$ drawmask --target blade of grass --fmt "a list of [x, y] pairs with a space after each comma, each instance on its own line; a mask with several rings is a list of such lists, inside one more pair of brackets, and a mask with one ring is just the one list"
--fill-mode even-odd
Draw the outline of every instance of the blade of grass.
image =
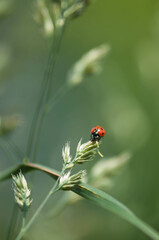
[[[139, 219], [136, 215], [123, 204], [108, 194], [104, 192], [86, 184], [81, 184], [72, 189], [72, 191], [86, 199], [87, 199], [107, 210], [119, 216], [127, 221], [139, 229], [152, 239], [155, 240], [159, 240], [159, 233], [150, 226], [143, 221]], [[58, 171], [54, 170], [51, 168], [46, 167], [42, 165], [29, 163], [30, 164], [23, 164], [19, 165], [0, 174], [0, 181], [6, 180], [7, 179], [11, 177], [11, 174], [19, 171], [19, 169], [22, 169], [22, 171], [27, 172], [34, 170], [37, 170], [42, 171], [48, 174], [55, 179], [57, 179], [60, 174]]]
[[50, 66], [52, 65], [53, 57], [53, 51], [55, 43], [55, 37], [53, 37], [53, 40], [51, 48], [50, 53], [48, 60], [48, 62], [45, 73], [44, 72], [44, 77], [41, 83], [40, 92], [37, 106], [35, 111], [34, 114], [30, 129], [29, 134], [28, 141], [27, 145], [26, 154], [27, 157], [31, 157], [32, 147], [34, 141], [35, 135], [37, 128], [37, 124], [41, 109], [41, 104], [42, 106], [44, 96], [45, 94], [45, 90], [47, 85], [47, 81], [50, 70]]
[[26, 154], [26, 156], [30, 158], [34, 163], [36, 160], [36, 156], [38, 144], [41, 132], [43, 121], [46, 113], [45, 108], [45, 103], [47, 102], [50, 95], [50, 92], [52, 88], [52, 78], [53, 72], [57, 59], [60, 47], [63, 34], [64, 30], [64, 25], [62, 28], [56, 29], [55, 35], [53, 41], [48, 62], [47, 68], [45, 74], [44, 73], [44, 78], [41, 85], [40, 96], [39, 98], [37, 107], [35, 112], [34, 115], [30, 130], [27, 147]]
[[29, 163], [27, 164], [20, 164], [3, 171], [3, 172], [0, 173], [0, 180], [1, 182], [6, 180], [10, 179], [12, 174], [14, 175], [18, 174], [20, 169], [21, 169], [23, 173], [25, 173], [36, 170], [41, 171], [46, 173], [55, 179], [57, 179], [60, 174], [59, 172], [51, 168], [38, 164]]
[[114, 213], [127, 221], [138, 228], [139, 229], [152, 239], [155, 240], [159, 240], [159, 233], [150, 226], [141, 220], [131, 211], [123, 204], [108, 194], [104, 192], [86, 184], [82, 184], [73, 189], [74, 192], [87, 199], [91, 201], [105, 209], [109, 211]]

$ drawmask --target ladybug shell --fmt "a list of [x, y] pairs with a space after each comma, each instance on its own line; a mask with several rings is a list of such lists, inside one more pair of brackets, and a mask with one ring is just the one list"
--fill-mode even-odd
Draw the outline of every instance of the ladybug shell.
[[99, 141], [101, 138], [101, 137], [105, 136], [106, 132], [107, 131], [103, 130], [105, 129], [100, 126], [95, 126], [97, 127], [92, 128], [91, 133], [91, 139], [92, 141], [97, 140]]
[[100, 137], [105, 136], [106, 132], [107, 131], [103, 130], [105, 129], [100, 126], [97, 126], [93, 128], [92, 127], [91, 134], [95, 132], [97, 132], [99, 136], [102, 136]]

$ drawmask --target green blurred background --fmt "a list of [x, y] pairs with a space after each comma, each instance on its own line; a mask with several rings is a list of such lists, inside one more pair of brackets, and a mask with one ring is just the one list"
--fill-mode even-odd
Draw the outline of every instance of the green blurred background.
[[[47, 117], [42, 132], [38, 154], [38, 162], [60, 170], [62, 165], [61, 150], [66, 141], [71, 141], [72, 154], [81, 136], [85, 142], [89, 139], [89, 133], [91, 128], [97, 125], [103, 126], [108, 132], [101, 145], [101, 151], [104, 157], [110, 157], [127, 150], [133, 153], [131, 160], [121, 173], [116, 176], [115, 186], [108, 192], [113, 196], [125, 204], [142, 219], [159, 230], [159, 176], [158, 172], [159, 166], [159, 139], [158, 135], [159, 129], [159, 5], [157, 0], [141, 0], [130, 1], [124, 0], [114, 1], [100, 0], [91, 4], [82, 16], [72, 21], [66, 29], [54, 75], [52, 93], [54, 94], [66, 79], [67, 73], [73, 63], [79, 59], [85, 52], [103, 43], [108, 43], [111, 47], [111, 51], [103, 63], [103, 70], [101, 75], [90, 78], [64, 96], [56, 105]], [[19, 113], [23, 115], [22, 126], [15, 131], [10, 137], [24, 152], [26, 146], [29, 128], [35, 108], [40, 86], [47, 63], [47, 59], [49, 51], [49, 45], [47, 41], [40, 33], [39, 29], [33, 19], [34, 1], [16, 1], [10, 15], [0, 21], [0, 116], [7, 115], [14, 113]], [[136, 239], [145, 240], [149, 238], [129, 224], [114, 215], [109, 213], [85, 200], [66, 208], [57, 218], [47, 219], [42, 217], [44, 213], [55, 206], [56, 200], [64, 196], [60, 192], [54, 199], [50, 200], [40, 217], [29, 231], [25, 239], [34, 240], [34, 239], [45, 240], [55, 239], [60, 240], [84, 240], [107, 239], [114, 240], [121, 239], [132, 240]], [[0, 184], [0, 228], [1, 238], [5, 240], [13, 208], [14, 200], [10, 180]], [[36, 209], [52, 185], [52, 179], [41, 173], [37, 173], [33, 195], [34, 200], [30, 215]], [[8, 159], [2, 150], [0, 150], [0, 170], [2, 171], [15, 164], [12, 160]], [[84, 166], [89, 170], [93, 163]]]

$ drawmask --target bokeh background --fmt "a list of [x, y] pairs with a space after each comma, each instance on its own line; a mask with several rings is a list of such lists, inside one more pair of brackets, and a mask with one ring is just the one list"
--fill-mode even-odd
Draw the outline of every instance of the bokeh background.
[[[84, 141], [88, 141], [90, 129], [97, 125], [103, 126], [108, 132], [101, 145], [101, 151], [105, 157], [111, 157], [125, 151], [131, 151], [132, 157], [127, 165], [115, 178], [115, 185], [107, 192], [125, 204], [142, 219], [159, 230], [159, 176], [158, 172], [159, 166], [159, 87], [159, 5], [157, 0], [136, 0], [132, 1], [122, 0], [117, 1], [99, 0], [91, 4], [82, 16], [72, 21], [67, 28], [64, 35], [60, 52], [53, 79], [52, 95], [56, 92], [66, 79], [68, 71], [74, 63], [87, 51], [105, 42], [111, 46], [111, 51], [103, 62], [103, 70], [100, 75], [89, 78], [62, 98], [47, 117], [42, 132], [38, 154], [38, 162], [59, 170], [62, 165], [61, 150], [66, 141], [71, 141], [72, 155], [80, 138]], [[25, 152], [29, 128], [35, 108], [40, 86], [47, 63], [49, 48], [48, 42], [41, 34], [33, 18], [34, 1], [18, 1], [13, 4], [11, 12], [0, 21], [0, 116], [16, 113], [22, 114], [23, 118], [22, 125], [7, 137], [13, 141]], [[85, 200], [79, 202], [72, 206], [68, 206], [60, 215], [50, 219], [44, 217], [45, 213], [56, 206], [56, 202], [64, 196], [60, 193], [51, 199], [38, 219], [27, 234], [25, 239], [36, 240], [48, 240], [52, 239], [61, 240], [83, 240], [108, 239], [145, 240], [149, 238], [125, 221]], [[13, 193], [10, 180], [0, 184], [0, 238], [5, 240], [14, 204]], [[31, 215], [40, 203], [52, 185], [52, 179], [41, 173], [36, 173], [33, 196], [34, 200], [30, 213]], [[0, 171], [16, 164], [16, 160], [10, 160], [0, 148]], [[93, 163], [85, 165], [88, 172]], [[94, 162], [98, 161], [98, 156]]]

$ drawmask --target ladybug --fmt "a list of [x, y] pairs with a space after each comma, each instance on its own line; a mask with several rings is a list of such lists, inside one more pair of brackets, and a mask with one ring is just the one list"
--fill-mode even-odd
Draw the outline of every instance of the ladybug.
[[106, 132], [107, 131], [103, 130], [105, 129], [100, 126], [97, 126], [93, 128], [92, 129], [90, 133], [91, 133], [91, 141], [98, 141], [103, 137], [105, 136]]

